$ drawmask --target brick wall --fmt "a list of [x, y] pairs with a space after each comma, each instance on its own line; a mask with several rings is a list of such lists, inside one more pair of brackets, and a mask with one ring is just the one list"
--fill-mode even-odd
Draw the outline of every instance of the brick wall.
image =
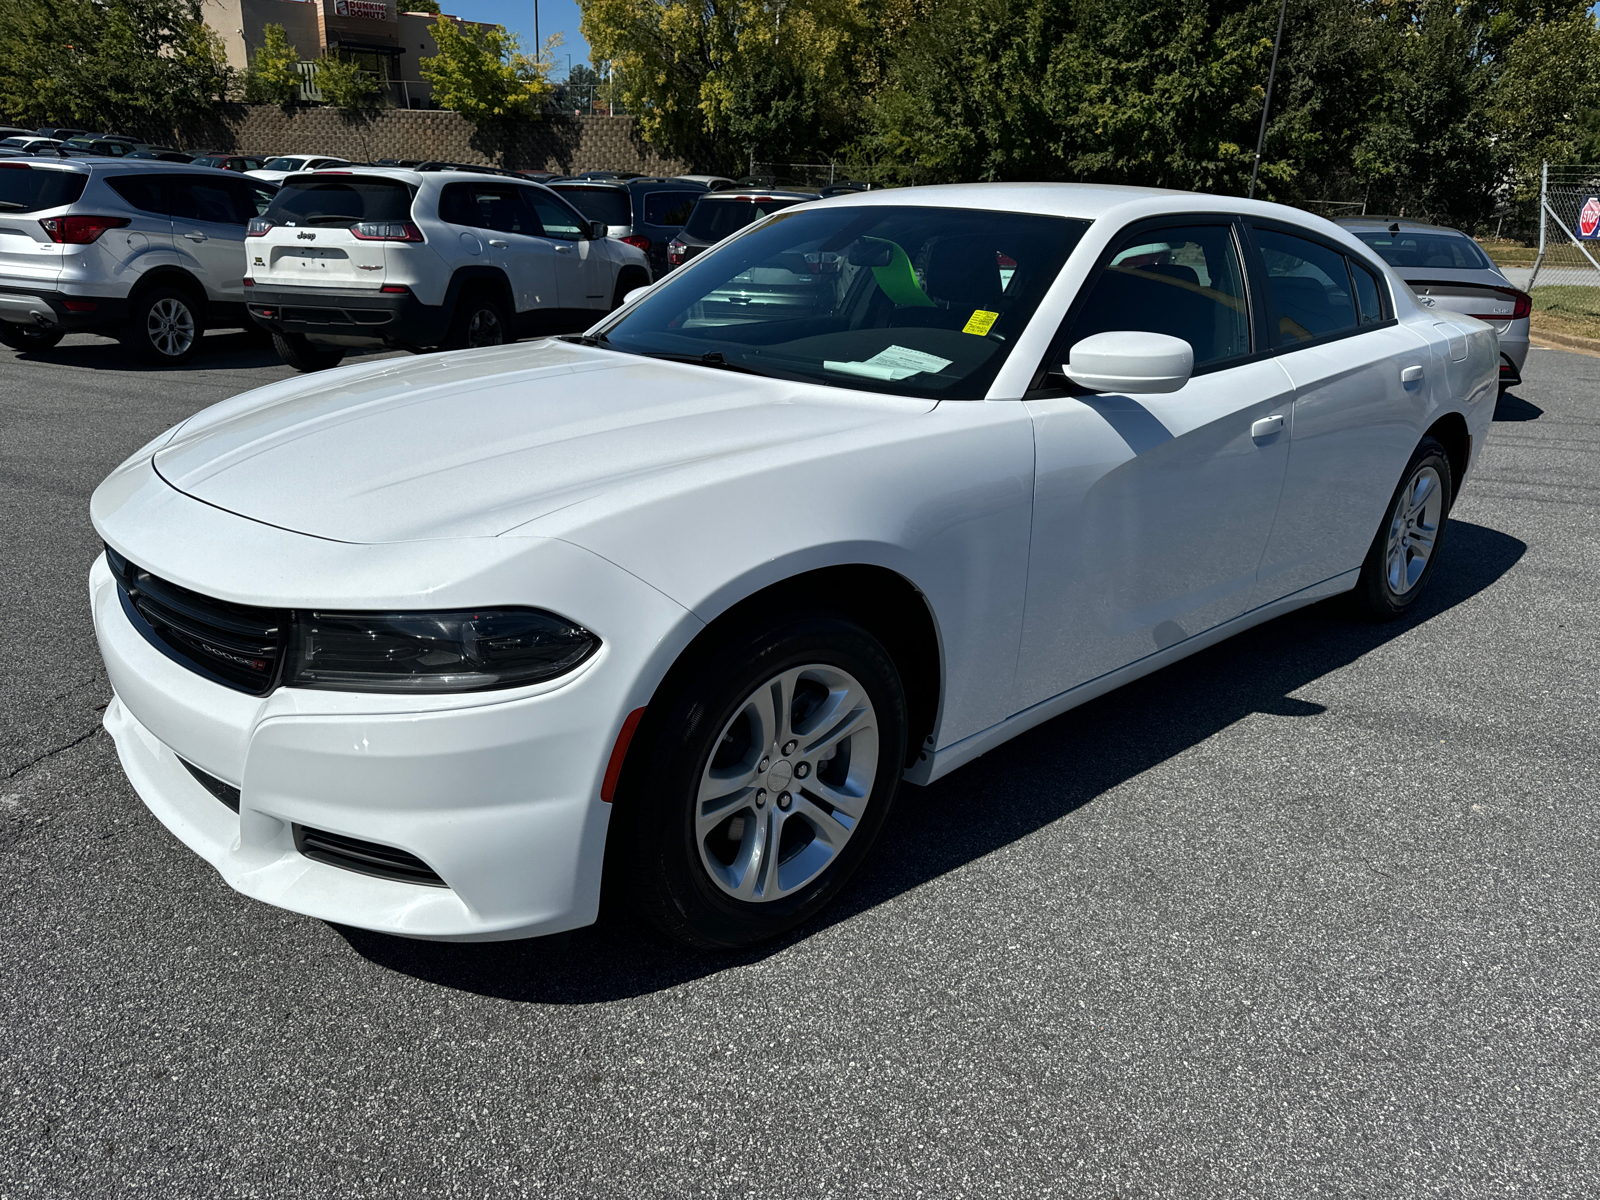
[[571, 173], [586, 170], [618, 170], [670, 175], [690, 170], [690, 164], [662, 154], [638, 137], [633, 117], [621, 116], [554, 114], [541, 119], [478, 127], [454, 111], [384, 109], [351, 115], [331, 107], [298, 107], [286, 110], [270, 105], [220, 104], [210, 119], [173, 130], [141, 130], [144, 137], [180, 148], [270, 154], [293, 153], [325, 154], [366, 161], [378, 158], [439, 160]]

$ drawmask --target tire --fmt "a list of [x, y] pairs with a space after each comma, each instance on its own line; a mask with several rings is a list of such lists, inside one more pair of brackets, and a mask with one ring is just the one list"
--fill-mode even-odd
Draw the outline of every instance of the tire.
[[176, 288], [157, 286], [135, 298], [121, 340], [128, 349], [148, 361], [166, 366], [184, 365], [199, 353], [205, 330], [203, 309], [190, 293]]
[[[704, 949], [734, 949], [772, 939], [812, 918], [834, 898], [870, 851], [894, 801], [904, 764], [907, 717], [903, 688], [892, 659], [877, 640], [855, 623], [829, 614], [792, 614], [750, 627], [718, 644], [674, 690], [653, 702], [638, 747], [629, 756], [612, 828], [620, 835], [609, 866], [625, 903], [665, 936]], [[836, 732], [851, 713], [855, 718], [841, 738]]]
[[452, 319], [450, 331], [442, 348], [448, 350], [480, 348], [505, 344], [513, 339], [502, 303], [489, 292], [478, 290], [466, 292], [458, 301]]
[[302, 334], [287, 334], [271, 332], [272, 344], [283, 362], [298, 371], [307, 373], [336, 367], [346, 355], [346, 348], [337, 346], [325, 347], [313, 343]]
[[625, 271], [619, 277], [615, 288], [612, 302], [609, 311], [613, 312], [622, 306], [628, 293], [640, 287], [647, 286], [650, 281], [639, 271]]
[[6, 321], [0, 321], [0, 343], [19, 351], [25, 352], [47, 350], [57, 345], [65, 335], [65, 331], [41, 328], [36, 326], [26, 326]]
[[1415, 604], [1434, 571], [1443, 543], [1453, 496], [1453, 479], [1446, 448], [1433, 437], [1425, 437], [1409, 462], [1366, 557], [1352, 598], [1359, 614], [1372, 621], [1388, 621], [1402, 616]]

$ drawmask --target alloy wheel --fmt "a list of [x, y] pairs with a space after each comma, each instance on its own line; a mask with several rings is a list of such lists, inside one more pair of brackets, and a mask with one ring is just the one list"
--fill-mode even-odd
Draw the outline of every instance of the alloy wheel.
[[467, 344], [471, 348], [477, 348], [501, 345], [504, 341], [503, 328], [498, 314], [491, 308], [482, 308], [474, 312], [468, 328]]
[[791, 896], [818, 877], [839, 855], [861, 822], [877, 775], [879, 754], [878, 719], [865, 687], [849, 673], [823, 663], [784, 670], [755, 689], [740, 703], [722, 731], [702, 775], [694, 812], [694, 834], [702, 866], [718, 890], [735, 899], [756, 904]]
[[1439, 473], [1432, 465], [1423, 464], [1410, 478], [1397, 503], [1391, 521], [1386, 550], [1385, 577], [1389, 589], [1396, 597], [1406, 595], [1417, 583], [1425, 571], [1437, 541], [1443, 517], [1443, 486]]
[[146, 323], [146, 331], [150, 344], [165, 357], [177, 358], [187, 353], [195, 342], [196, 328], [193, 314], [184, 302], [174, 297], [163, 297], [150, 306]]

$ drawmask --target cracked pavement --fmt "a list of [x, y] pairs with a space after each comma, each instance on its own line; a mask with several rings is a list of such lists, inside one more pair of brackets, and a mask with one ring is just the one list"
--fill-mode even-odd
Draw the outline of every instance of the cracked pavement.
[[88, 493], [127, 452], [202, 406], [289, 373], [242, 336], [215, 336], [190, 370], [150, 372], [88, 336], [35, 356], [0, 355], [0, 502], [3, 512], [0, 666], [0, 1007], [0, 1197], [778, 1196], [1365, 1197], [1592, 1196], [1600, 1182], [1600, 924], [1596, 647], [1600, 618], [1600, 359], [1535, 349], [1525, 384], [1501, 400], [1487, 454], [1468, 483], [1422, 612], [1392, 627], [1356, 625], [1330, 603], [1275, 621], [1036, 729], [928, 789], [905, 792], [870, 865], [824, 922], [762, 952], [720, 958], [666, 949], [618, 923], [543, 942], [458, 947], [412, 943], [319, 923], [240, 898], [151, 818], [123, 778], [99, 721], [109, 693], [90, 630], [84, 576], [99, 547], [85, 515]]

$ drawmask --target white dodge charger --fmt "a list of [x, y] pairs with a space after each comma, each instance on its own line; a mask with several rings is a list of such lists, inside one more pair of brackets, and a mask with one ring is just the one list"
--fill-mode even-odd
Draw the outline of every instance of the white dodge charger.
[[1434, 570], [1452, 501], [1482, 448], [1498, 387], [1495, 333], [1474, 318], [1425, 311], [1369, 247], [1324, 219], [1268, 203], [1121, 187], [1019, 184], [940, 187], [853, 195], [777, 213], [669, 276], [582, 337], [365, 364], [260, 388], [205, 410], [139, 450], [98, 488], [91, 513], [107, 548], [90, 575], [98, 639], [116, 695], [104, 718], [130, 780], [154, 814], [243, 893], [311, 916], [406, 936], [474, 941], [553, 933], [593, 921], [604, 889], [672, 936], [700, 946], [741, 946], [797, 925], [826, 905], [866, 857], [903, 780], [923, 784], [1090, 698], [1278, 614], [1343, 592], [1374, 619], [1406, 613]]

